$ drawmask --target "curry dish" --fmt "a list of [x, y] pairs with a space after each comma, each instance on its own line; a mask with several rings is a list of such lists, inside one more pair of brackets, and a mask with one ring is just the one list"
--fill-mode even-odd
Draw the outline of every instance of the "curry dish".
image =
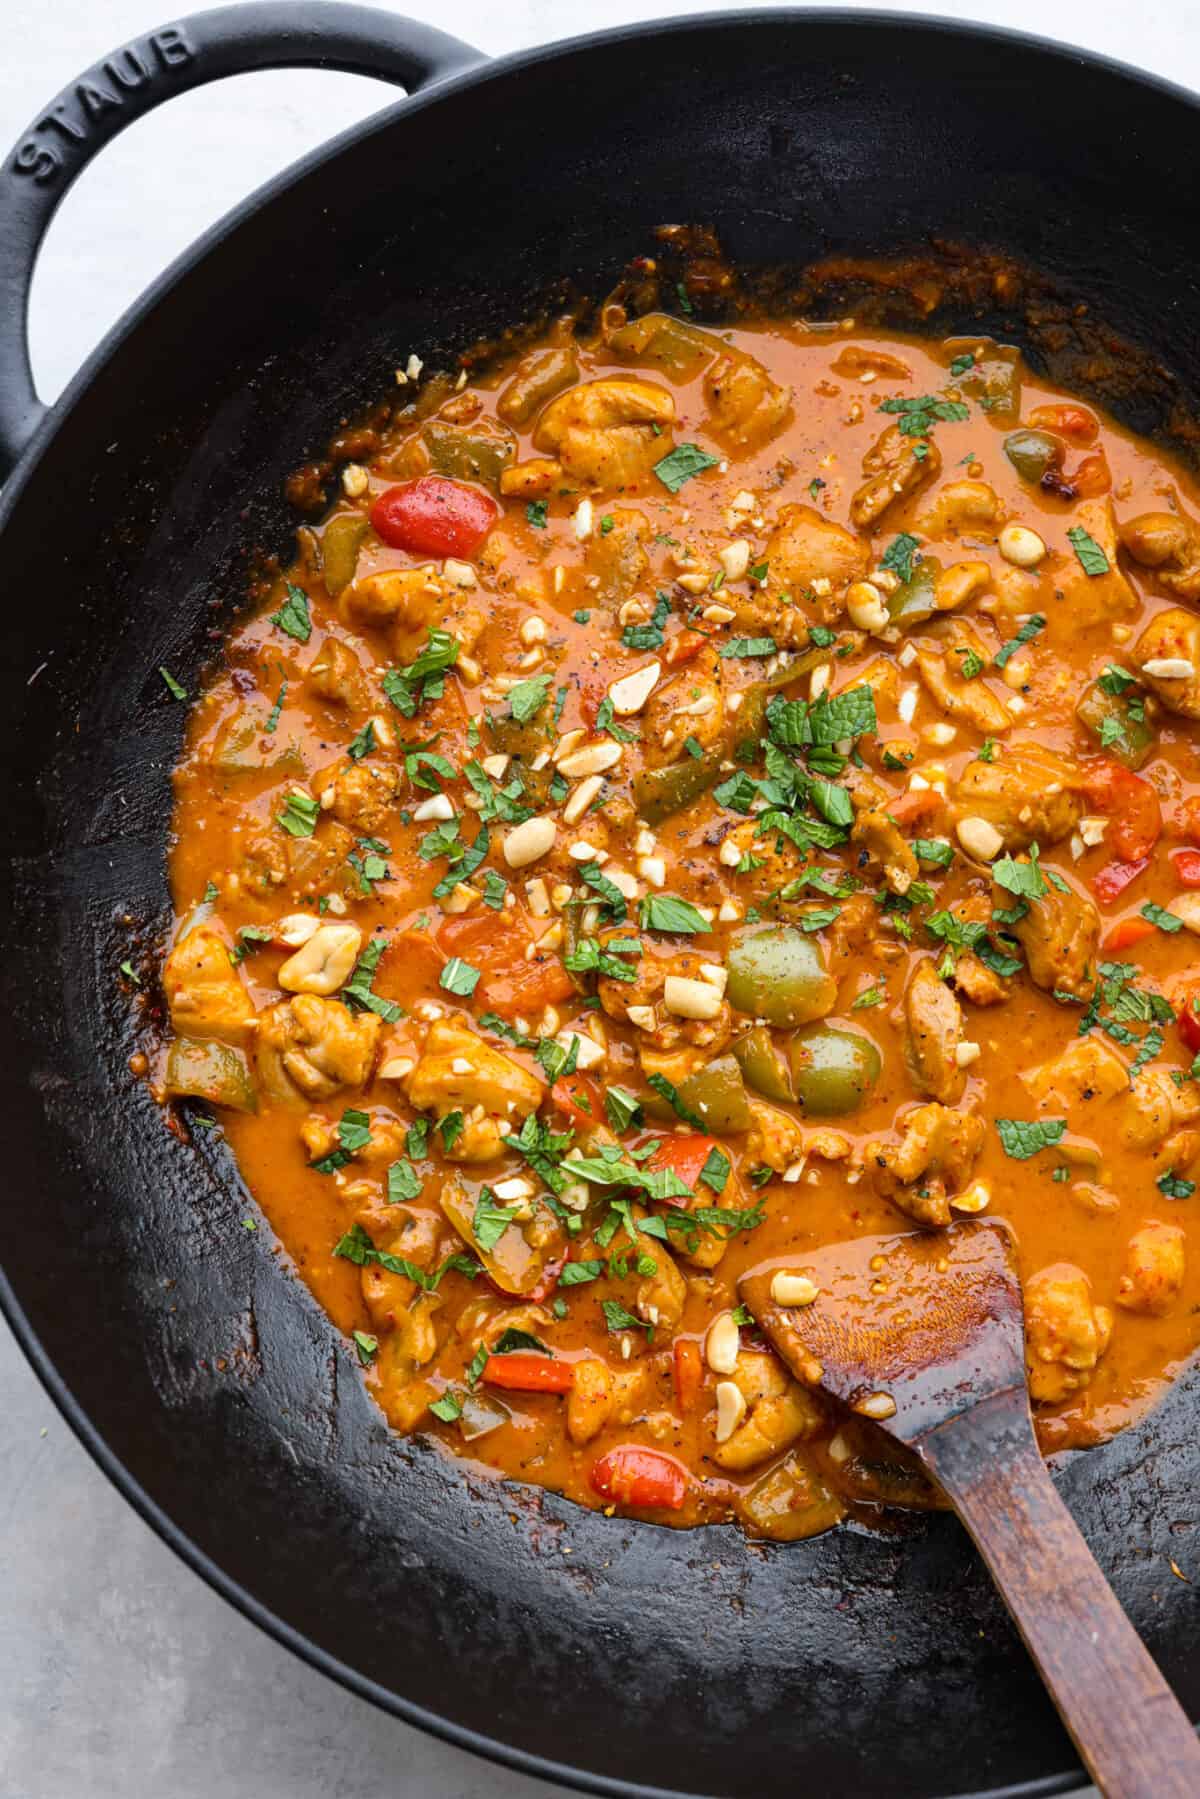
[[[239, 625], [193, 714], [177, 782], [172, 877], [178, 927], [162, 973], [172, 1030], [154, 1079], [224, 1131], [249, 1185], [397, 1431], [421, 1431], [475, 1464], [597, 1505], [682, 1525], [734, 1516], [759, 1537], [806, 1537], [865, 1505], [938, 1503], [869, 1417], [840, 1412], [785, 1371], [738, 1300], [737, 1277], [781, 1254], [989, 1211], [1012, 1224], [1025, 1291], [1030, 1388], [1044, 1449], [1089, 1445], [1143, 1411], [1196, 1346], [1200, 1277], [1194, 1194], [1200, 1161], [1200, 846], [1200, 503], [1188, 477], [1159, 451], [1033, 377], [1014, 349], [979, 338], [934, 342], [803, 322], [720, 329], [609, 305], [586, 337], [566, 322], [468, 379], [404, 367], [390, 420], [340, 464], [340, 496], [257, 613]], [[814, 1282], [795, 1272], [776, 1279], [775, 1303], [813, 1304]]]

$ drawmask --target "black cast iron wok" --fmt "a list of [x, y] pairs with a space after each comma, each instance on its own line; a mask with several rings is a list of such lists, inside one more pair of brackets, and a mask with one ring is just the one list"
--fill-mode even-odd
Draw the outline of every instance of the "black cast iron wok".
[[[908, 1517], [888, 1536], [851, 1529], [767, 1550], [722, 1527], [685, 1534], [585, 1513], [551, 1497], [472, 1480], [432, 1450], [390, 1437], [324, 1316], [243, 1220], [249, 1203], [218, 1139], [180, 1143], [125, 1064], [136, 1044], [117, 966], [164, 919], [169, 777], [184, 721], [155, 670], [165, 662], [192, 690], [243, 584], [245, 546], [288, 541], [283, 478], [415, 348], [429, 362], [526, 313], [560, 273], [601, 288], [666, 220], [711, 222], [734, 257], [761, 264], [921, 246], [932, 233], [1001, 249], [1037, 266], [1147, 355], [1123, 411], [1136, 427], [1175, 434], [1200, 390], [1200, 247], [1181, 201], [1200, 143], [1197, 102], [1142, 75], [1024, 38], [897, 16], [775, 10], [623, 31], [482, 67], [454, 40], [383, 13], [315, 4], [246, 4], [178, 23], [116, 53], [40, 115], [0, 174], [0, 584], [4, 607], [0, 701], [4, 841], [0, 997], [6, 1191], [0, 1214], [4, 1309], [49, 1389], [102, 1466], [170, 1543], [223, 1593], [316, 1664], [400, 1715], [532, 1771], [608, 1791], [666, 1789], [760, 1799], [794, 1790], [893, 1799], [974, 1791], [1062, 1792], [1080, 1778], [1072, 1752], [963, 1533], [949, 1516]], [[386, 76], [416, 93], [278, 181], [209, 236], [130, 314], [48, 415], [34, 399], [23, 334], [29, 277], [39, 237], [71, 178], [122, 125], [179, 89], [244, 69], [304, 62]], [[1065, 1469], [1062, 1489], [1117, 1591], [1194, 1716], [1200, 1709], [1200, 1588], [1174, 1576], [1169, 1558], [1196, 1574], [1196, 1378], [1186, 1375], [1152, 1418]]]

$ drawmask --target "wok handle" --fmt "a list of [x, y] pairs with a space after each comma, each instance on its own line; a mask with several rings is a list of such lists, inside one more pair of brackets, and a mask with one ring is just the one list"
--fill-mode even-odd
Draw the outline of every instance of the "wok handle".
[[479, 52], [433, 27], [371, 7], [315, 0], [251, 0], [178, 19], [121, 46], [69, 85], [36, 116], [0, 170], [0, 480], [5, 477], [29, 445], [48, 411], [37, 398], [30, 364], [27, 327], [30, 287], [38, 250], [55, 211], [74, 180], [105, 145], [136, 120], [175, 95], [226, 76], [267, 68], [324, 67], [393, 81], [412, 92], [482, 59]]
[[1107, 1799], [1194, 1799], [1200, 1792], [1200, 1743], [1187, 1717], [1125, 1613], [1053, 1483], [1035, 1443], [1024, 1387], [980, 1404], [931, 1433], [919, 1446], [921, 1457], [947, 1493], [978, 1547], [1089, 1773]]

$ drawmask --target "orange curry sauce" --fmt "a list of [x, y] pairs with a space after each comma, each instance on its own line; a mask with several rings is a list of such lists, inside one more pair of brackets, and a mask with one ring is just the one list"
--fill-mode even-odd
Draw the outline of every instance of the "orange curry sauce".
[[578, 342], [567, 329], [468, 384], [435, 378], [387, 430], [260, 611], [239, 625], [193, 715], [177, 781], [172, 881], [179, 926], [163, 977], [176, 1038], [158, 1071], [163, 1091], [213, 1103], [247, 1181], [391, 1421], [508, 1476], [676, 1524], [736, 1514], [754, 1534], [790, 1538], [828, 1527], [857, 1501], [937, 1502], [866, 1420], [840, 1416], [787, 1376], [738, 1305], [737, 1276], [761, 1262], [849, 1237], [945, 1223], [984, 1209], [1013, 1225], [1025, 1286], [1034, 1408], [1046, 1449], [1094, 1443], [1146, 1408], [1197, 1343], [1200, 1102], [1188, 979], [1200, 994], [1200, 803], [1192, 720], [1200, 716], [1200, 498], [1182, 470], [1108, 420], [1040, 384], [1013, 352], [979, 340], [935, 343], [800, 323], [708, 332], [658, 313], [631, 323], [610, 308], [601, 338]]

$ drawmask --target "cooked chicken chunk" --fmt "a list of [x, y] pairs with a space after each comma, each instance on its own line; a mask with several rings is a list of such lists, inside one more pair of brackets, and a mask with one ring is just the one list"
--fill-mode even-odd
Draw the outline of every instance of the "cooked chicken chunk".
[[710, 412], [710, 428], [715, 436], [735, 449], [759, 449], [781, 429], [791, 415], [791, 391], [775, 383], [757, 360], [741, 352], [730, 351], [720, 357], [704, 375], [704, 389]]
[[[653, 1273], [639, 1278], [633, 1310], [645, 1323], [668, 1332], [673, 1331], [679, 1324], [687, 1298], [687, 1285], [669, 1250], [656, 1237], [638, 1234], [638, 1258], [646, 1257], [655, 1264]], [[646, 1214], [636, 1207], [633, 1214], [639, 1224]]]
[[228, 942], [217, 926], [201, 922], [179, 941], [166, 959], [162, 977], [173, 1029], [180, 1036], [195, 1039], [217, 1039], [233, 1044], [243, 1043], [255, 1026], [255, 1008], [236, 968], [231, 964]]
[[326, 1100], [342, 1088], [365, 1085], [373, 1063], [382, 1020], [371, 1012], [355, 1016], [339, 1001], [302, 993], [272, 1006], [261, 1013], [255, 1048], [255, 1064], [260, 1083], [270, 1096], [289, 1103]]
[[782, 1174], [802, 1159], [805, 1152], [804, 1138], [798, 1123], [790, 1114], [751, 1096], [748, 1101], [752, 1120], [746, 1141], [749, 1158], [770, 1168], [777, 1174]]
[[910, 982], [904, 1000], [906, 1030], [905, 1039], [906, 1062], [916, 1086], [935, 1100], [951, 1106], [962, 1096], [967, 1076], [956, 1060], [956, 1052], [963, 1037], [963, 1023], [961, 1010], [951, 991], [937, 975], [932, 962], [927, 960], [919, 965]]
[[642, 711], [642, 737], [646, 766], [659, 767], [687, 758], [684, 743], [692, 736], [704, 751], [714, 751], [722, 740], [726, 719], [719, 659], [715, 651], [707, 646], [695, 659], [656, 688]]
[[1171, 1310], [1179, 1294], [1185, 1274], [1185, 1232], [1178, 1225], [1152, 1221], [1134, 1233], [1127, 1247], [1124, 1270], [1117, 1283], [1116, 1303], [1127, 1310], [1162, 1317]]
[[654, 465], [672, 449], [668, 431], [675, 418], [675, 403], [670, 391], [656, 383], [630, 376], [602, 378], [573, 387], [550, 402], [539, 417], [534, 436], [535, 448], [556, 454], [570, 482], [611, 490], [635, 486], [648, 478]]
[[1120, 527], [1121, 541], [1131, 557], [1142, 566], [1152, 569], [1164, 586], [1181, 598], [1193, 601], [1200, 600], [1200, 527], [1186, 515], [1168, 512], [1151, 512], [1136, 516]]
[[951, 791], [954, 818], [983, 817], [1000, 833], [1009, 852], [1027, 849], [1034, 840], [1043, 848], [1070, 836], [1083, 813], [1081, 778], [1075, 764], [1035, 744], [1023, 743], [1007, 746], [992, 763], [972, 759]]
[[782, 507], [765, 549], [771, 590], [786, 590], [796, 604], [802, 599], [814, 605], [818, 617], [830, 622], [842, 615], [845, 590], [851, 583], [864, 577], [869, 563], [869, 548], [862, 540], [809, 505], [793, 504]]
[[1107, 1308], [1092, 1304], [1090, 1284], [1083, 1271], [1071, 1263], [1059, 1262], [1039, 1270], [1025, 1284], [1026, 1355], [1031, 1399], [1036, 1403], [1055, 1404], [1088, 1384], [1111, 1335], [1112, 1317]]
[[326, 636], [307, 672], [307, 685], [321, 698], [330, 703], [350, 709], [357, 709], [365, 705], [366, 691], [362, 670], [357, 657], [349, 647], [333, 636]]
[[742, 1349], [731, 1377], [746, 1403], [745, 1416], [725, 1442], [716, 1444], [711, 1455], [719, 1466], [733, 1473], [754, 1467], [798, 1440], [816, 1435], [825, 1421], [825, 1410], [819, 1398], [795, 1380], [772, 1354]]
[[612, 522], [609, 531], [594, 531], [586, 545], [585, 563], [589, 580], [597, 583], [589, 592], [596, 603], [618, 610], [634, 593], [650, 568], [643, 545], [651, 533], [645, 515], [636, 509], [615, 507], [608, 516]]
[[[1180, 608], [1172, 608], [1156, 615], [1145, 628], [1135, 645], [1132, 660], [1139, 669], [1143, 680], [1171, 712], [1190, 719], [1200, 718], [1200, 615]], [[1178, 664], [1178, 670], [1160, 672], [1158, 664]]]
[[[918, 644], [918, 672], [923, 683], [938, 706], [948, 717], [969, 724], [986, 735], [999, 736], [1011, 727], [1012, 716], [1006, 704], [987, 684], [980, 673], [965, 679], [964, 669], [978, 666], [979, 659], [987, 666], [988, 655], [977, 635], [964, 625], [958, 624], [956, 629], [941, 640], [927, 638]], [[969, 655], [978, 659], [969, 663]]]
[[393, 655], [404, 663], [415, 659], [432, 629], [444, 630], [454, 636], [464, 651], [472, 650], [487, 621], [487, 613], [475, 590], [465, 590], [445, 580], [432, 565], [418, 568], [388, 570], [362, 576], [345, 589], [339, 603], [343, 619], [352, 626], [379, 630], [386, 635]]
[[[1100, 913], [1091, 898], [1078, 886], [1060, 873], [1057, 878], [1064, 883], [1065, 891], [1056, 883], [1047, 882], [1047, 890], [1041, 898], [1028, 900], [1026, 914], [1009, 928], [1025, 950], [1029, 974], [1035, 985], [1049, 992], [1063, 992], [1082, 999], [1089, 997], [1095, 985], [1101, 927]], [[995, 905], [1002, 909], [1011, 905], [1013, 896], [997, 885], [995, 889]]]
[[[982, 1007], [993, 1006], [1004, 1002], [1010, 995], [1010, 981], [988, 966], [971, 949], [959, 952], [950, 978], [951, 984], [973, 1004]], [[980, 893], [972, 893], [960, 904], [950, 908], [953, 915], [962, 923], [990, 923], [992, 909], [989, 899]]]
[[[941, 469], [941, 455], [933, 439], [919, 439], [902, 433], [897, 424], [887, 428], [863, 459], [862, 468], [866, 479], [851, 499], [850, 515], [853, 525], [860, 530], [871, 530], [897, 500], [911, 495], [925, 483], [936, 478]], [[918, 445], [923, 447], [924, 454], [918, 454]]]
[[[732, 1035], [732, 1011], [724, 999], [712, 1019], [686, 1018], [668, 1011], [662, 998], [668, 977], [703, 981], [699, 968], [709, 959], [701, 952], [684, 951], [670, 956], [642, 955], [632, 966], [637, 969], [634, 981], [622, 981], [602, 974], [596, 987], [603, 1010], [610, 1018], [634, 1024], [639, 1033], [639, 1043], [655, 1051], [670, 1052], [684, 1047], [705, 1048], [710, 1058], [717, 1056], [728, 1044]], [[617, 931], [616, 936], [627, 936], [627, 932]]]
[[1128, 1089], [1129, 1083], [1126, 1067], [1110, 1044], [1093, 1035], [1073, 1040], [1062, 1053], [1035, 1069], [1022, 1073], [1021, 1079], [1032, 1095], [1042, 1104], [1054, 1104], [1067, 1110], [1081, 1104], [1111, 1100]]
[[446, 1155], [453, 1161], [473, 1162], [493, 1159], [503, 1152], [505, 1131], [500, 1129], [535, 1111], [541, 1102], [544, 1088], [512, 1059], [496, 1049], [455, 1018], [437, 1019], [430, 1027], [420, 1058], [404, 1085], [414, 1108], [432, 1113], [440, 1120], [455, 1112], [464, 1113], [464, 1128]]
[[924, 1226], [945, 1227], [951, 1222], [950, 1201], [965, 1189], [987, 1133], [983, 1120], [968, 1112], [952, 1109], [936, 1101], [909, 1111], [898, 1128], [902, 1134], [899, 1144], [875, 1140], [866, 1146], [864, 1161], [881, 1195]]
[[1056, 572], [1056, 584], [1068, 603], [1073, 624], [1080, 628], [1127, 617], [1138, 610], [1139, 600], [1119, 567], [1116, 525], [1111, 498], [1081, 502], [1072, 513], [1071, 527], [1084, 529], [1104, 553], [1109, 571], [1099, 575], [1089, 575], [1075, 555], [1065, 559], [1062, 568]]
[[982, 481], [964, 479], [945, 483], [919, 516], [913, 529], [924, 539], [958, 538], [961, 534], [990, 540], [1005, 520], [1006, 509], [991, 485]]
[[399, 793], [402, 778], [399, 766], [376, 757], [367, 757], [318, 776], [314, 783], [324, 810], [358, 834], [375, 836], [395, 820], [394, 803]]
[[889, 891], [899, 896], [906, 894], [919, 873], [919, 865], [914, 851], [892, 818], [884, 811], [869, 807], [857, 812], [849, 840], [881, 865]]
[[589, 1357], [576, 1363], [574, 1383], [567, 1402], [566, 1415], [567, 1432], [572, 1442], [579, 1446], [588, 1443], [610, 1422], [628, 1424], [638, 1415], [646, 1385], [647, 1369], [644, 1363], [617, 1370], [611, 1369], [600, 1358]]
[[1200, 1116], [1200, 1096], [1175, 1083], [1168, 1068], [1156, 1065], [1140, 1069], [1124, 1104], [1121, 1135], [1123, 1141], [1131, 1150], [1153, 1151], [1160, 1147], [1177, 1128]]

